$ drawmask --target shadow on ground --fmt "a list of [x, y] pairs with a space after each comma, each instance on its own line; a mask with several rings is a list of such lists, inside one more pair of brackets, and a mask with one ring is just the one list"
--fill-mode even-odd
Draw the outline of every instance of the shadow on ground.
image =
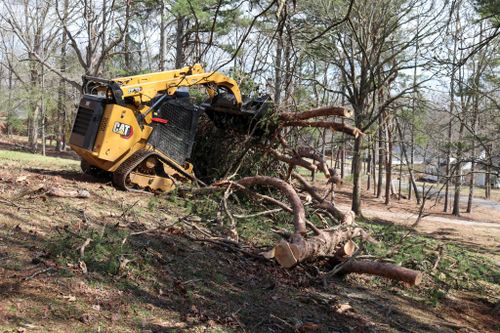
[[[23, 322], [42, 322], [57, 325], [92, 327], [106, 319], [112, 323], [115, 317], [133, 331], [170, 332], [216, 327], [236, 332], [291, 332], [302, 327], [316, 327], [315, 332], [375, 332], [379, 331], [422, 332], [451, 331], [445, 327], [423, 322], [399, 310], [399, 305], [408, 301], [398, 296], [387, 299], [375, 288], [366, 288], [357, 282], [334, 279], [326, 287], [299, 268], [291, 271], [278, 268], [274, 264], [246, 257], [219, 246], [186, 238], [183, 233], [176, 229], [156, 234], [140, 234], [129, 239], [137, 255], [126, 270], [114, 276], [91, 270], [86, 276], [77, 268], [54, 263], [45, 251], [48, 239], [25, 231], [12, 229], [2, 231], [1, 240], [6, 248], [16, 249], [20, 256], [0, 261], [0, 269], [6, 278], [0, 285], [0, 294], [3, 300], [24, 299], [33, 312], [15, 310], [3, 316], [3, 320], [16, 325]], [[93, 300], [80, 290], [82, 284], [98, 287], [104, 294]], [[347, 302], [353, 309], [341, 314], [335, 310], [339, 305]], [[89, 310], [81, 302], [100, 305], [100, 311]], [[74, 295], [78, 301], [71, 302], [63, 295]], [[426, 311], [425, 306], [412, 304], [419, 311]], [[42, 272], [49, 267], [54, 267], [49, 273]]]

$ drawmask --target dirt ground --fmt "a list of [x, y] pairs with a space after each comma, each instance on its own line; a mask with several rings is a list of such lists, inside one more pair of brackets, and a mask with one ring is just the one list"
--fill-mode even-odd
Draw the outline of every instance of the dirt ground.
[[[434, 307], [398, 283], [374, 283], [374, 278], [366, 276], [335, 277], [325, 283], [315, 278], [305, 265], [289, 271], [279, 268], [275, 263], [244, 255], [218, 243], [204, 241], [196, 224], [204, 222], [187, 216], [188, 203], [180, 199], [170, 200], [149, 194], [117, 192], [110, 184], [81, 174], [77, 160], [54, 158], [33, 159], [20, 153], [5, 153], [0, 160], [0, 332], [351, 332], [496, 332], [500, 326], [498, 303], [491, 302], [496, 296], [487, 293], [451, 292]], [[73, 262], [60, 260], [49, 250], [61, 245], [59, 239], [73, 234], [68, 251], [80, 255], [89, 230], [96, 230], [102, 237], [105, 233], [121, 235], [122, 247], [118, 248], [120, 266], [113, 274], [103, 269], [88, 270]], [[466, 246], [471, 244], [487, 255], [495, 255], [498, 237], [498, 229], [443, 223], [435, 226], [427, 216], [417, 230], [433, 237], [450, 237]], [[397, 223], [412, 223], [402, 213], [415, 211], [411, 204], [396, 202], [388, 208], [368, 194], [365, 199], [366, 213], [374, 215], [384, 211], [391, 213], [383, 218]], [[39, 185], [84, 189], [90, 191], [90, 198], [84, 199], [49, 197]], [[347, 205], [348, 193], [343, 191], [337, 195], [342, 205]], [[495, 224], [495, 216], [483, 222]], [[474, 215], [474, 222], [483, 221], [479, 215]]]

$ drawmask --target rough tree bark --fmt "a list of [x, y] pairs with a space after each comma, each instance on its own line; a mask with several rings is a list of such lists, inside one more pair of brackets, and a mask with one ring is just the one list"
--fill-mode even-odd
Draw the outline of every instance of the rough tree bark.
[[385, 203], [387, 206], [390, 202], [392, 186], [392, 131], [390, 121], [391, 123], [390, 117], [386, 117], [385, 121], [386, 135], [386, 145], [387, 149], [386, 150], [387, 154], [386, 161], [386, 174], [385, 195]]
[[[66, 109], [65, 102], [66, 98], [65, 93], [65, 81], [61, 78], [59, 78], [58, 94], [57, 107], [57, 130], [56, 151], [64, 151], [66, 148]], [[66, 66], [67, 58], [66, 60], [67, 46], [67, 35], [63, 30], [62, 35], [60, 53], [60, 71], [63, 75], [66, 71]], [[69, 0], [64, 0], [63, 5], [63, 20], [66, 22], [68, 16]]]
[[159, 29], [160, 29], [159, 61], [159, 65], [158, 67], [160, 71], [164, 71], [165, 69], [166, 37], [166, 26], [165, 17], [166, 13], [165, 8], [165, 2], [166, 1], [162, 0], [160, 2], [160, 25]]
[[352, 163], [353, 173], [353, 190], [352, 205], [351, 207], [352, 211], [358, 215], [361, 215], [361, 164], [362, 142], [362, 137], [360, 136], [355, 138], [354, 143]]
[[383, 171], [385, 163], [385, 153], [383, 137], [384, 135], [384, 128], [383, 117], [381, 116], [378, 121], [378, 126], [379, 124], [378, 131], [378, 177], [376, 195], [377, 198], [380, 198], [382, 194], [383, 175]]
[[325, 116], [333, 116], [348, 117], [348, 118], [352, 116], [352, 111], [346, 108], [342, 107], [326, 106], [328, 107], [322, 107], [302, 112], [286, 112], [280, 113], [279, 118], [283, 121], [288, 121], [305, 120], [316, 117]]
[[387, 278], [404, 282], [410, 285], [418, 285], [421, 283], [423, 274], [421, 272], [409, 269], [392, 264], [386, 263], [362, 260], [351, 260], [341, 267], [340, 273], [363, 273], [385, 277]]
[[329, 128], [335, 131], [342, 132], [350, 135], [356, 138], [364, 133], [357, 128], [342, 124], [330, 121], [310, 121], [296, 120], [294, 121], [287, 121], [282, 124], [282, 126], [287, 127], [304, 127], [325, 128]]

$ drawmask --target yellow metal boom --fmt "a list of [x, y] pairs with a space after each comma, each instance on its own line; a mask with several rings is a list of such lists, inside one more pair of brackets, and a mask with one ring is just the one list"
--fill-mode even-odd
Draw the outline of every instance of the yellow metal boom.
[[179, 87], [188, 87], [196, 85], [204, 85], [207, 89], [208, 93], [212, 98], [215, 93], [215, 86], [227, 88], [234, 96], [237, 106], [240, 106], [242, 101], [241, 94], [237, 83], [231, 78], [219, 72], [205, 72], [200, 64], [196, 64], [192, 66], [188, 66], [178, 69], [148, 74], [137, 75], [128, 77], [121, 77], [112, 79], [111, 81], [118, 83], [122, 91], [122, 98], [133, 97], [136, 103], [141, 103], [148, 102], [159, 93], [166, 93], [172, 96]]

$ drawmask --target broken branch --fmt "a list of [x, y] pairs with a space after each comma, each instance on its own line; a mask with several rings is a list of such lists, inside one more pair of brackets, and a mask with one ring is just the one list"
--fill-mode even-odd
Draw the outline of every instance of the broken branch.
[[279, 115], [280, 120], [287, 121], [300, 120], [304, 120], [316, 117], [325, 116], [330, 116], [351, 117], [353, 112], [343, 107], [339, 107], [327, 106], [328, 107], [323, 107], [310, 110], [303, 112], [284, 112]]
[[343, 273], [363, 273], [380, 276], [407, 283], [411, 285], [419, 285], [422, 280], [422, 272], [417, 271], [392, 264], [373, 261], [361, 260], [353, 260], [344, 264], [340, 272]]
[[364, 134], [360, 129], [339, 123], [334, 122], [330, 121], [310, 121], [295, 120], [291, 121], [287, 121], [282, 124], [282, 126], [287, 127], [310, 127], [323, 128], [327, 128], [331, 129], [335, 131], [342, 132], [355, 137], [356, 138], [359, 136]]

